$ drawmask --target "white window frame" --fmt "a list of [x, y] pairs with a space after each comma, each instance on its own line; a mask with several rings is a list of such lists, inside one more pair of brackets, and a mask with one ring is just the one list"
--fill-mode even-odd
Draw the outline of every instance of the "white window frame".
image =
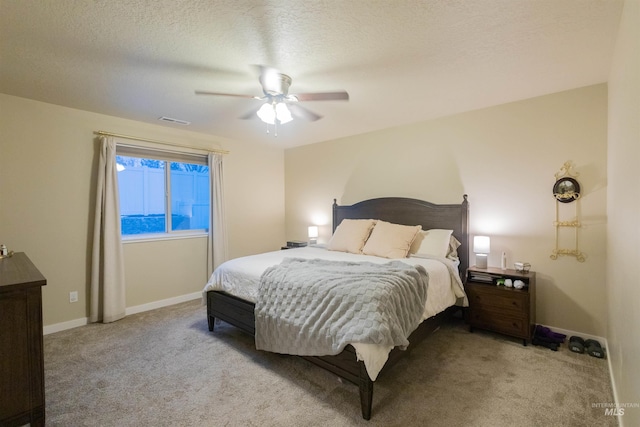
[[121, 233], [121, 238], [123, 243], [130, 243], [150, 241], [172, 240], [190, 238], [204, 238], [208, 237], [208, 229], [177, 230], [172, 232], [171, 202], [170, 187], [171, 176], [170, 163], [175, 162], [205, 165], [209, 167], [207, 154], [203, 154], [195, 150], [185, 149], [185, 151], [178, 151], [161, 149], [139, 145], [134, 145], [117, 143], [116, 148], [116, 156], [122, 156], [158, 160], [165, 162], [164, 174], [165, 182], [165, 192], [164, 196], [165, 212], [165, 232], [125, 235]]

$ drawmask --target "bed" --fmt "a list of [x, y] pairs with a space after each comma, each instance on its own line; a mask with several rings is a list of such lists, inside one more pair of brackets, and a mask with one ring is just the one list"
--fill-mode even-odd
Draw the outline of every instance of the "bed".
[[[463, 305], [467, 302], [463, 290], [454, 297], [444, 295], [439, 299], [435, 298], [437, 277], [443, 277], [443, 273], [438, 273], [438, 260], [412, 257], [400, 260], [408, 264], [425, 265], [430, 273], [427, 302], [424, 311], [424, 319], [409, 336], [406, 348], [394, 348], [390, 351], [356, 344], [346, 346], [340, 354], [326, 356], [300, 356], [311, 362], [358, 386], [363, 419], [370, 419], [372, 410], [373, 385], [376, 378], [388, 370], [402, 357], [444, 322], [458, 309], [456, 304]], [[310, 247], [291, 250], [285, 250], [231, 260], [219, 267], [210, 278], [203, 292], [206, 302], [209, 331], [214, 331], [216, 318], [229, 323], [252, 335], [256, 334], [256, 282], [261, 274], [268, 266], [277, 264], [285, 259], [314, 259], [318, 258], [343, 259], [343, 254], [320, 247]], [[440, 205], [415, 199], [391, 197], [367, 200], [351, 205], [342, 206], [333, 201], [333, 232], [345, 220], [363, 220], [372, 219], [409, 226], [421, 226], [422, 230], [443, 229], [453, 230], [452, 235], [459, 243], [454, 267], [459, 285], [469, 264], [468, 231], [468, 197], [464, 195], [462, 204], [446, 204]], [[386, 260], [354, 253], [353, 258], [382, 263]], [[447, 272], [452, 273], [451, 263], [441, 260]], [[453, 292], [455, 287], [452, 281], [449, 286]]]

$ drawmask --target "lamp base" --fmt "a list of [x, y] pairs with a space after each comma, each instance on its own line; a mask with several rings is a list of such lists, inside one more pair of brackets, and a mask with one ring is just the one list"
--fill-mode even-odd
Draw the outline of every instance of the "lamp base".
[[488, 265], [487, 261], [488, 257], [488, 255], [484, 254], [476, 254], [476, 267], [482, 269], [486, 269]]

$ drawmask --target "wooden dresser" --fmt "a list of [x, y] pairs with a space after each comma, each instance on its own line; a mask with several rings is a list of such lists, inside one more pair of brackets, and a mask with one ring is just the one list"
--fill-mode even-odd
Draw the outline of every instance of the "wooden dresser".
[[43, 332], [41, 286], [46, 285], [46, 279], [24, 253], [16, 253], [12, 256], [0, 259], [0, 426], [4, 427], [21, 426], [29, 423], [33, 426], [45, 426], [44, 373], [43, 350]]

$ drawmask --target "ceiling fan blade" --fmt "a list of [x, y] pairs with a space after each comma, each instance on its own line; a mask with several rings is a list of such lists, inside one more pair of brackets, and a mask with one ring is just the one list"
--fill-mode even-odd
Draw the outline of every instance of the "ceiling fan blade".
[[257, 114], [258, 110], [262, 107], [263, 103], [255, 108], [252, 109], [243, 115], [239, 117], [239, 119], [244, 120], [246, 120], [258, 118]]
[[323, 117], [297, 104], [293, 103], [286, 103], [293, 117], [304, 119], [310, 121], [317, 121]]
[[259, 100], [263, 98], [261, 98], [256, 96], [239, 94], [219, 93], [220, 92], [199, 91], [195, 91], [195, 94], [200, 95], [207, 95], [222, 96], [237, 97], [251, 99], [257, 99]]
[[340, 91], [338, 92], [312, 93], [292, 94], [288, 96], [288, 98], [295, 97], [299, 102], [306, 101], [316, 101], [339, 100], [349, 100], [349, 94], [345, 91]]

